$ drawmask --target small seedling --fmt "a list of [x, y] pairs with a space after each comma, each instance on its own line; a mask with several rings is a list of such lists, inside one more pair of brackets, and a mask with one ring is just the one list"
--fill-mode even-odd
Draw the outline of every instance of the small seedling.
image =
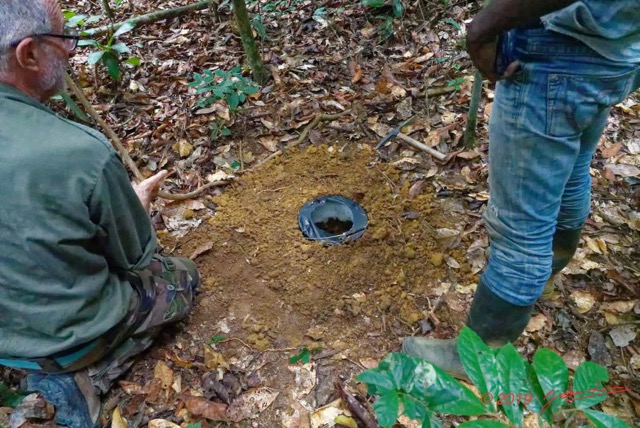
[[302, 361], [303, 365], [309, 363], [311, 359], [311, 356], [320, 352], [321, 348], [316, 348], [309, 350], [306, 346], [302, 346], [299, 353], [289, 358], [289, 363], [294, 364], [299, 361]]
[[209, 345], [215, 344], [225, 339], [225, 336], [219, 335], [215, 335], [211, 337], [211, 338], [208, 342]]
[[452, 79], [447, 81], [447, 86], [452, 87], [454, 87], [455, 90], [458, 91], [460, 90], [461, 86], [465, 81], [466, 79], [462, 77], [460, 78]]
[[213, 71], [209, 70], [204, 71], [203, 74], [194, 74], [194, 81], [188, 84], [191, 87], [196, 88], [196, 94], [209, 94], [204, 97], [200, 98], [197, 103], [199, 107], [205, 107], [220, 100], [224, 99], [229, 107], [230, 111], [235, 112], [241, 104], [245, 102], [248, 95], [256, 94], [259, 90], [258, 85], [250, 79], [242, 75], [240, 66], [237, 66], [228, 71], [218, 70]]

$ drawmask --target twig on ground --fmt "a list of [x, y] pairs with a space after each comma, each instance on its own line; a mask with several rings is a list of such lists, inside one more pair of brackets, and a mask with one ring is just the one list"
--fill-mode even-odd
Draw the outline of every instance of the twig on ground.
[[352, 413], [355, 416], [363, 423], [366, 428], [380, 428], [374, 417], [370, 413], [367, 408], [358, 401], [355, 397], [348, 393], [346, 391], [340, 382], [335, 382], [334, 385], [337, 392], [340, 397], [344, 402]]
[[336, 120], [346, 115], [351, 113], [351, 109], [335, 114], [325, 114], [317, 113], [314, 118], [304, 129], [297, 140], [290, 144], [287, 148], [293, 148], [304, 142], [308, 135], [311, 130], [315, 127], [322, 121], [329, 121]]
[[[68, 74], [64, 74], [67, 85], [87, 112], [97, 123], [103, 130], [110, 140], [115, 149], [121, 157], [124, 163], [133, 174], [138, 183], [146, 178], [142, 174], [115, 132], [101, 117], [85, 96], [82, 90]], [[222, 186], [230, 183], [230, 180], [218, 181], [208, 183], [190, 192], [183, 194], [173, 194], [161, 191], [158, 196], [165, 199], [177, 201], [191, 199], [208, 189], [214, 187]]]

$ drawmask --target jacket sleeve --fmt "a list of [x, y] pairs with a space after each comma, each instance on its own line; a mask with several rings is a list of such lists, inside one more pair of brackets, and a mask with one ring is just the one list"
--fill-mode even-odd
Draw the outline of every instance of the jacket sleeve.
[[156, 237], [148, 214], [143, 207], [132, 187], [127, 172], [116, 154], [112, 152], [103, 167], [88, 202], [88, 206], [91, 219], [97, 227], [96, 239], [99, 247], [104, 254], [111, 270], [117, 273], [144, 268], [149, 264], [157, 246]]

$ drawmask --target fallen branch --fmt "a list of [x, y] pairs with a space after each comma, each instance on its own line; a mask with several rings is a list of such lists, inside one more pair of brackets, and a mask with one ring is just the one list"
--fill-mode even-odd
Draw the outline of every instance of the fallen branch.
[[358, 400], [346, 391], [340, 382], [335, 382], [334, 385], [336, 391], [353, 415], [367, 428], [380, 428], [375, 419], [369, 412], [367, 408], [362, 405]]
[[141, 25], [152, 23], [162, 20], [183, 15], [191, 12], [205, 9], [209, 7], [212, 2], [211, 0], [205, 0], [193, 4], [172, 9], [156, 11], [148, 14], [143, 15], [121, 22], [81, 31], [82, 35], [94, 36], [116, 31], [121, 26], [126, 22], [129, 22], [133, 24], [137, 27]]
[[[112, 144], [122, 159], [124, 163], [129, 169], [138, 183], [146, 178], [142, 174], [115, 132], [101, 117], [85, 96], [82, 90], [68, 74], [65, 74], [65, 80], [68, 87], [73, 93], [89, 115], [95, 120], [109, 138]], [[165, 199], [177, 201], [191, 199], [208, 189], [214, 187], [222, 186], [230, 183], [231, 181], [226, 180], [224, 181], [217, 181], [208, 183], [190, 192], [183, 194], [173, 194], [161, 191], [158, 196]]]
[[426, 90], [424, 94], [422, 95], [425, 95], [429, 97], [433, 96], [437, 96], [452, 92], [455, 92], [456, 90], [455, 86], [445, 86], [443, 87], [436, 87]]
[[310, 131], [322, 121], [329, 121], [336, 120], [346, 115], [351, 113], [351, 110], [346, 110], [342, 112], [335, 114], [323, 114], [317, 113], [314, 118], [304, 129], [297, 140], [290, 144], [288, 148], [293, 148], [304, 142], [308, 135]]

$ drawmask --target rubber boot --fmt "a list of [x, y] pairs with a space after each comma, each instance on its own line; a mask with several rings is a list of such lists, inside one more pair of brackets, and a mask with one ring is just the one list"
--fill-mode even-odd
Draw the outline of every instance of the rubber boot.
[[544, 299], [553, 299], [555, 290], [554, 281], [557, 274], [568, 265], [576, 251], [580, 240], [582, 229], [566, 230], [561, 230], [557, 229], [553, 238], [553, 252], [552, 271], [551, 276], [547, 282], [541, 297]]
[[[501, 346], [509, 342], [513, 342], [522, 334], [530, 319], [533, 306], [520, 306], [514, 305], [504, 300], [491, 291], [481, 280], [475, 294], [467, 321], [467, 326], [473, 330], [490, 346]], [[418, 337], [408, 337], [403, 340], [402, 351], [408, 355], [424, 359], [459, 379], [468, 380], [457, 351], [457, 339], [433, 339]]]

